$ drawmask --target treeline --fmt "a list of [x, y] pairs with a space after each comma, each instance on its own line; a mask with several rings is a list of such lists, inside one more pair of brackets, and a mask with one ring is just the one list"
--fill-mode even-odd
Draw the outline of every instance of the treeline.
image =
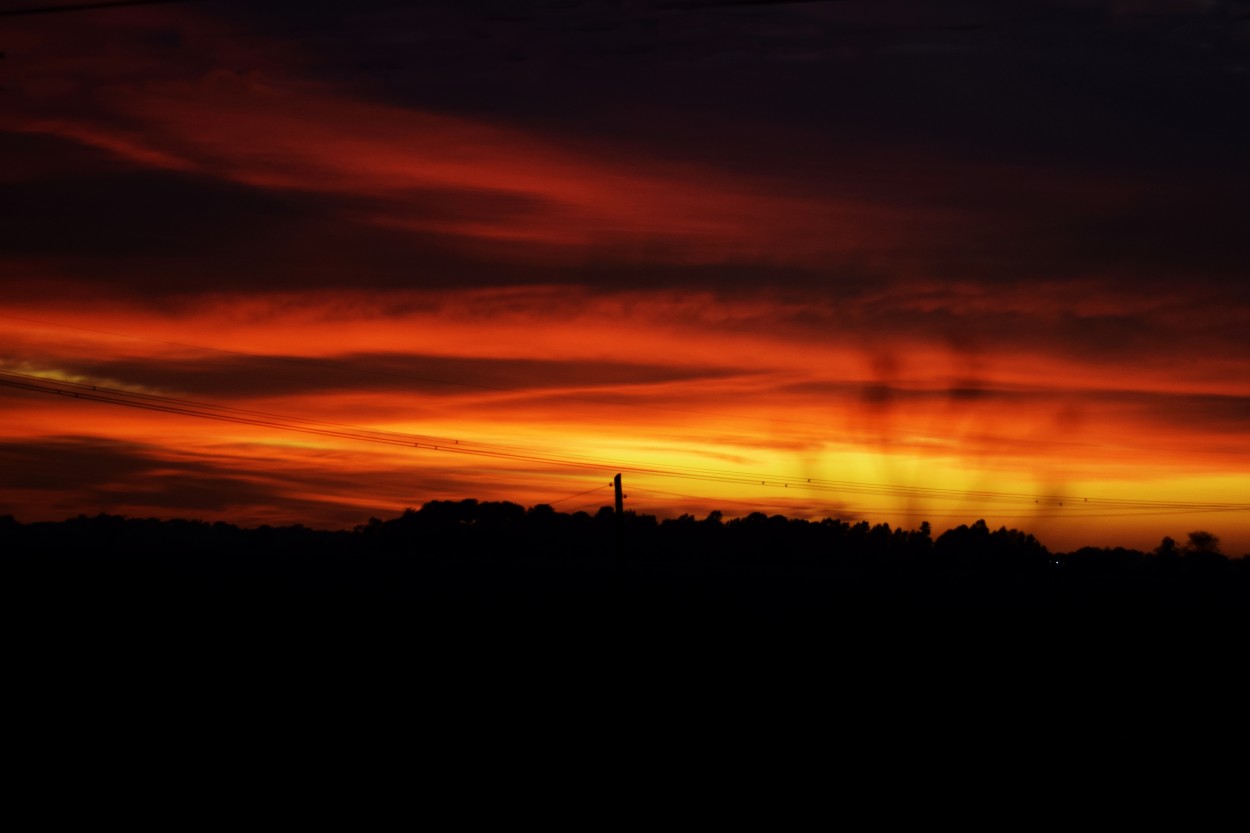
[[721, 512], [668, 519], [626, 511], [619, 519], [609, 506], [594, 514], [471, 500], [430, 502], [387, 520], [372, 518], [350, 530], [318, 530], [299, 525], [246, 528], [220, 522], [126, 518], [108, 514], [26, 524], [0, 516], [6, 594], [10, 603], [70, 599], [76, 604], [222, 604], [267, 606], [286, 603], [410, 607], [448, 611], [577, 610], [586, 615], [623, 599], [654, 611], [751, 610], [787, 615], [830, 610], [1050, 609], [1218, 609], [1250, 612], [1250, 559], [1225, 557], [1214, 534], [1192, 531], [1184, 544], [1167, 538], [1153, 551], [1091, 547], [1053, 554], [1030, 533], [975, 521], [934, 535], [927, 521], [912, 529], [830, 519], [815, 521], [755, 513], [726, 520]]
[[1087, 547], [1054, 554], [1030, 533], [1004, 527], [992, 530], [984, 520], [951, 528], [935, 537], [927, 520], [914, 529], [826, 518], [819, 522], [757, 512], [726, 520], [719, 510], [700, 519], [688, 514], [669, 519], [628, 511], [619, 519], [608, 505], [592, 515], [584, 511], [563, 513], [544, 503], [528, 508], [512, 502], [467, 500], [430, 502], [387, 521], [374, 517], [350, 530], [313, 529], [303, 525], [242, 527], [230, 523], [180, 519], [132, 518], [107, 514], [24, 524], [11, 516], [0, 516], [0, 542], [8, 552], [127, 554], [379, 554], [440, 557], [453, 556], [492, 558], [558, 556], [703, 563], [834, 564], [841, 560], [961, 567], [996, 571], [1060, 566], [1096, 570], [1231, 570], [1246, 557], [1231, 559], [1219, 551], [1219, 538], [1206, 531], [1191, 532], [1183, 545], [1167, 537], [1153, 550]]

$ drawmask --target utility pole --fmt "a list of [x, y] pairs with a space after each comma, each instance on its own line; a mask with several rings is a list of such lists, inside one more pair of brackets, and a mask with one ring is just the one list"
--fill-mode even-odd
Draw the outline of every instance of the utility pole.
[[617, 531], [617, 552], [618, 566], [624, 555], [625, 524], [624, 526], [622, 479], [622, 475], [618, 473], [614, 476], [615, 498], [615, 511]]

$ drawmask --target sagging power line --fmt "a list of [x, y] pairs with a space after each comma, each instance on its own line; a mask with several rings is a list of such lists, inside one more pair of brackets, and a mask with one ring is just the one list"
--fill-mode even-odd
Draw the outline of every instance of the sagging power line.
[[1018, 506], [1079, 509], [1145, 513], [1250, 511], [1248, 503], [1165, 501], [1044, 495], [983, 490], [963, 490], [761, 474], [690, 466], [637, 463], [468, 440], [377, 429], [243, 409], [9, 371], [0, 371], [0, 386], [156, 412], [332, 438], [557, 467], [605, 470], [723, 484], [786, 488], [795, 487], [810, 492], [885, 496], [911, 499], [977, 501], [990, 504]]

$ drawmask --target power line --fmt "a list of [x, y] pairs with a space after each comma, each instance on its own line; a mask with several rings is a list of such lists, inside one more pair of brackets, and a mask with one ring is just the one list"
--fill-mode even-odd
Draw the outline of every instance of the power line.
[[[24, 316], [0, 313], [0, 318], [151, 343], [178, 347], [245, 358], [306, 367], [321, 367], [345, 374], [365, 375], [511, 394], [516, 394], [516, 389], [494, 385], [362, 367], [349, 368], [334, 362], [304, 357], [261, 355], [249, 352], [130, 334], [117, 331], [69, 324]], [[759, 416], [668, 406], [541, 391], [537, 395], [559, 400], [654, 411], [736, 419], [775, 424], [797, 425], [830, 430], [829, 423], [772, 416]], [[1044, 441], [1045, 445], [1087, 446], [1091, 443]], [[882, 433], [914, 433], [877, 429]], [[1043, 441], [1033, 440], [1035, 444]]]
[[600, 486], [587, 490], [575, 493], [559, 499], [547, 502], [547, 505], [552, 506], [570, 499], [593, 493], [608, 488], [613, 488], [613, 484], [607, 484], [609, 485]]
[[[797, 487], [806, 491], [947, 500], [977, 500], [990, 503], [1063, 507], [1065, 502], [1087, 508], [1090, 500], [1073, 496], [950, 489], [757, 474], [694, 466], [625, 464], [606, 459], [569, 454], [560, 455], [522, 447], [475, 442], [454, 438], [399, 432], [321, 421], [130, 391], [119, 391], [85, 383], [72, 382], [8, 371], [2, 375], [26, 381], [22, 384], [8, 383], [16, 387], [34, 384], [34, 389], [139, 408], [332, 437], [541, 463], [589, 468], [622, 468], [632, 473], [682, 478], [737, 485], [756, 485], [777, 488]], [[1124, 500], [1100, 498], [1094, 504], [1105, 508], [1169, 508], [1213, 506], [1243, 508], [1243, 504], [1180, 503], [1175, 501]], [[72, 390], [46, 390], [49, 381]], [[115, 401], [120, 396], [129, 401]]]
[[203, 403], [0, 370], [0, 386], [165, 413], [320, 436], [551, 466], [615, 470], [635, 474], [729, 484], [784, 488], [795, 486], [802, 491], [859, 494], [935, 500], [976, 500], [987, 503], [1050, 508], [1095, 509], [1148, 512], [1223, 511], [1250, 511], [1250, 504], [1219, 502], [1190, 502], [1097, 498], [1093, 499], [982, 490], [975, 491], [756, 474], [690, 466], [629, 463], [584, 456], [450, 438], [373, 429]]
[[[109, 330], [67, 324], [22, 316], [0, 313], [1, 318], [109, 336], [267, 361], [295, 364], [306, 367], [322, 367], [344, 373], [360, 374], [504, 393], [514, 393], [514, 389], [501, 386], [369, 368], [345, 368], [341, 364], [304, 357], [261, 355], [249, 352], [135, 335]], [[706, 416], [714, 416], [774, 423], [793, 424], [828, 429], [827, 423], [778, 417], [728, 413], [572, 395], [544, 392], [550, 398], [601, 405]]]
[[712, 498], [705, 496], [692, 495], [681, 493], [670, 492], [651, 488], [644, 488], [631, 486], [631, 492], [637, 493], [639, 492], [643, 493], [701, 501], [736, 504], [753, 508], [758, 509], [761, 504], [757, 502], [753, 502], [723, 498]]
[[[1164, 508], [1142, 510], [1137, 508], [1120, 511], [1094, 513], [1084, 512], [1065, 512], [1063, 516], [1067, 520], [1078, 519], [1197, 514], [1250, 511], [1250, 505], [1202, 505], [1198, 504], [1177, 506], [1164, 504]], [[756, 511], [761, 511], [765, 508], [787, 508], [784, 503], [753, 502], [701, 495], [692, 495], [636, 486], [631, 488], [631, 492], [687, 499], [720, 505], [735, 504], [752, 508]], [[861, 519], [872, 513], [887, 514], [897, 516], [932, 518], [952, 518], [965, 517], [978, 513], [923, 510], [883, 507], [855, 507], [853, 511], [839, 514]], [[1000, 514], [1020, 515], [1031, 514], [1020, 510], [998, 510]], [[1080, 506], [1089, 505], [1082, 501]]]
[[594, 501], [580, 505], [566, 511], [570, 514], [574, 514], [580, 511], [582, 511], [591, 507], [605, 507], [611, 505], [600, 501]]

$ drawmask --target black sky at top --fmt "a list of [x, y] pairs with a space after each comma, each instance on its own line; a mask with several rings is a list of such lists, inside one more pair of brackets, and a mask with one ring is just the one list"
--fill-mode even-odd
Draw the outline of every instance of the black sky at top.
[[[1007, 4], [990, 0], [831, 0], [797, 3], [690, 0], [518, 0], [363, 0], [261, 0], [185, 0], [180, 6], [233, 22], [254, 35], [304, 46], [298, 69], [386, 101], [444, 112], [486, 115], [538, 127], [628, 139], [700, 157], [774, 166], [818, 164], [818, 154], [852, 142], [903, 142], [945, 154], [1059, 160], [1065, 163], [1207, 169], [1238, 164], [1250, 124], [1250, 0], [1044, 0]], [[0, 13], [80, 5], [18, 2]], [[797, 146], [777, 147], [778, 135]], [[110, 15], [101, 8], [77, 15]]]
[[[605, 134], [737, 163], [784, 167], [786, 158], [810, 167], [832, 137], [844, 142], [903, 142], [953, 155], [1054, 160], [1075, 164], [1209, 169], [1239, 162], [1250, 122], [1244, 102], [1250, 87], [1250, 3], [1242, 1], [1145, 3], [1056, 1], [1005, 4], [988, 0], [934, 3], [917, 0], [846, 0], [814, 3], [593, 2], [343, 2], [238, 4], [258, 30], [296, 39], [310, 46], [310, 71], [387, 101], [469, 115], [485, 114], [555, 130]], [[784, 152], [760, 125], [783, 131], [802, 153]]]
[[[396, 2], [195, 0], [176, 5], [230, 25], [266, 70], [321, 80], [353, 97], [509, 126], [587, 153], [682, 162], [776, 183], [794, 195], [843, 198], [970, 217], [944, 241], [939, 228], [914, 246], [933, 278], [1011, 281], [1116, 274], [1131, 264], [1134, 283], [1198, 275], [1238, 293], [1248, 245], [1240, 229], [1250, 188], [1250, 0], [1051, 0], [1006, 4], [989, 0], [835, 0], [805, 3], [659, 2]], [[49, 155], [51, 175], [12, 185], [26, 210], [0, 233], [8, 252], [142, 258], [143, 263], [117, 261], [116, 275], [146, 294], [254, 279], [244, 263], [273, 287], [330, 284], [353, 272], [376, 287], [463, 282], [593, 282], [602, 287], [673, 284], [730, 286], [757, 281], [756, 264], [617, 266], [609, 253], [589, 269], [445, 248], [438, 238], [340, 222], [379, 205], [355, 205], [345, 194], [279, 194], [180, 173], [135, 171], [97, 150], [68, 148], [62, 139], [0, 136], [6, 154], [26, 171]], [[528, 210], [492, 195], [403, 194], [408, 210], [490, 216]], [[831, 264], [844, 294], [882, 282], [882, 274], [850, 260]], [[807, 277], [770, 264], [770, 278], [777, 287], [825, 282], [827, 269]], [[162, 33], [159, 22], [144, 36], [181, 55], [177, 29]], [[83, 11], [81, 18], [144, 14], [137, 9]], [[318, 250], [301, 261], [301, 244], [316, 240]], [[190, 60], [180, 71], [202, 74], [206, 68]], [[1080, 188], [1087, 181], [1102, 191], [1086, 199]]]

